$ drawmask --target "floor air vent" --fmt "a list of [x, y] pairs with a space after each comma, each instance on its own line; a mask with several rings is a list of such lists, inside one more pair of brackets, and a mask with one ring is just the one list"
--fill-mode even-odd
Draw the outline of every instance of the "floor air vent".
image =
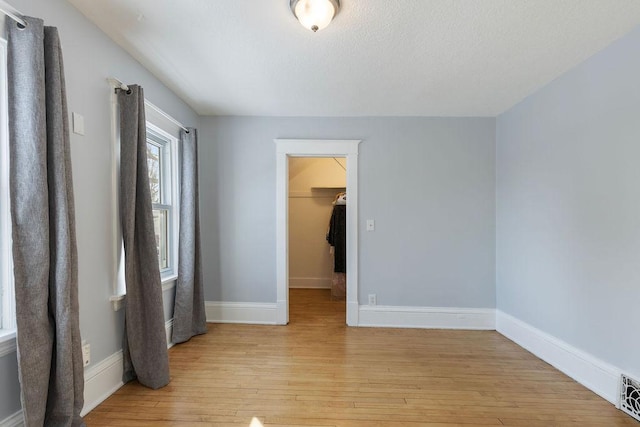
[[622, 377], [621, 408], [623, 411], [640, 421], [640, 383], [631, 379], [623, 374]]

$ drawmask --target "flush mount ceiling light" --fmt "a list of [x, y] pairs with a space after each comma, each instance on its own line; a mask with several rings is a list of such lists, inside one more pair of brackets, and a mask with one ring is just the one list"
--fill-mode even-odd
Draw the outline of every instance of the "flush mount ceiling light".
[[293, 13], [302, 25], [306, 28], [314, 32], [322, 29], [329, 25], [332, 20], [339, 10], [340, 6], [339, 0], [290, 0], [290, 7]]

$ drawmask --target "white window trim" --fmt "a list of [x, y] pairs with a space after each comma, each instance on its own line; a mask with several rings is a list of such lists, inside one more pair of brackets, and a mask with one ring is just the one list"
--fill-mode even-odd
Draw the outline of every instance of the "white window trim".
[[147, 129], [151, 129], [155, 133], [168, 140], [168, 150], [170, 153], [170, 163], [169, 168], [171, 185], [170, 204], [170, 216], [171, 214], [170, 228], [168, 233], [169, 259], [170, 268], [166, 271], [161, 273], [161, 279], [164, 286], [168, 282], [177, 280], [178, 243], [179, 217], [179, 192], [178, 153], [178, 146], [179, 142], [178, 138], [170, 134], [153, 123], [149, 121], [146, 122]]
[[111, 140], [112, 144], [111, 161], [111, 197], [112, 241], [113, 245], [112, 252], [113, 278], [112, 276], [113, 290], [113, 295], [109, 298], [115, 311], [120, 310], [126, 294], [124, 274], [124, 252], [121, 228], [119, 205], [119, 194], [120, 148], [119, 121], [119, 115], [118, 102], [115, 82], [109, 80], [111, 87]]
[[[111, 139], [112, 143], [111, 164], [112, 207], [111, 212], [112, 221], [113, 263], [112, 279], [113, 287], [112, 295], [109, 300], [115, 312], [122, 308], [126, 295], [124, 268], [124, 254], [119, 207], [119, 181], [120, 159], [119, 115], [116, 89], [120, 84], [119, 80], [114, 78], [107, 79], [111, 88]], [[147, 125], [172, 139], [171, 149], [173, 184], [172, 188], [173, 212], [174, 219], [171, 234], [174, 243], [171, 249], [174, 262], [174, 268], [172, 274], [161, 276], [162, 292], [176, 287], [178, 264], [179, 206], [180, 173], [178, 167], [178, 148], [180, 132], [183, 126], [177, 121], [150, 102], [145, 99], [145, 113], [147, 121]]]
[[0, 196], [0, 206], [2, 210], [0, 214], [0, 255], [0, 299], [1, 307], [0, 330], [0, 357], [15, 351], [16, 347], [15, 339], [16, 333], [15, 306], [15, 296], [13, 272], [11, 234], [11, 226], [9, 180], [8, 113], [7, 61], [7, 40], [1, 36], [0, 41], [0, 137], [4, 143], [0, 145]]

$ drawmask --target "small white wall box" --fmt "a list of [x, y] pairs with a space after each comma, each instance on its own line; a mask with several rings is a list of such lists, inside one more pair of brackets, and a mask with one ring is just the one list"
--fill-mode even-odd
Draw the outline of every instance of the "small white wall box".
[[72, 128], [73, 132], [79, 135], [85, 135], [84, 118], [81, 114], [74, 112], [72, 114]]

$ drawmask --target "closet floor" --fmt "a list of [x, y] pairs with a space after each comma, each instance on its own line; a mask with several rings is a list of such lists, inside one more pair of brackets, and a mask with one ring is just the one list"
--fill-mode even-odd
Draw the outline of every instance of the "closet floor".
[[344, 299], [340, 300], [333, 300], [329, 289], [291, 289], [289, 295], [289, 318], [290, 322], [288, 326], [302, 326], [323, 328], [324, 327], [336, 327], [342, 329], [346, 328], [346, 304]]
[[210, 324], [208, 333], [170, 349], [171, 383], [161, 390], [150, 390], [134, 382], [125, 385], [85, 417], [88, 426], [205, 426], [209, 425], [270, 426], [451, 426], [455, 425], [564, 426], [638, 426], [637, 422], [585, 388], [494, 331], [472, 331], [360, 328], [345, 327], [345, 301], [332, 301], [328, 290], [290, 290], [290, 325], [270, 326], [227, 324]]

